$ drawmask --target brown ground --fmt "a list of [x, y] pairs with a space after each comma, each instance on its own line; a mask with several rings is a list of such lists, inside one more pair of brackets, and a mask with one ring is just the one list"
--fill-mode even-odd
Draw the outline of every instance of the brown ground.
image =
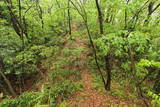
[[[118, 99], [114, 98], [103, 93], [101, 93], [92, 86], [93, 84], [92, 79], [93, 81], [91, 74], [87, 68], [84, 62], [86, 61], [87, 53], [81, 53], [79, 61], [80, 61], [80, 67], [76, 68], [77, 70], [81, 72], [82, 81], [80, 82], [83, 84], [84, 88], [80, 91], [70, 96], [69, 100], [67, 102], [67, 107], [132, 107], [130, 103], [126, 101], [122, 101]], [[79, 38], [75, 38], [77, 39], [71, 44], [66, 44], [65, 48], [66, 47], [75, 48], [86, 47], [85, 44], [85, 42]], [[71, 68], [75, 69], [74, 67]]]
[[[92, 75], [90, 71], [90, 69], [88, 69], [86, 64], [87, 58], [87, 54], [88, 56], [91, 50], [92, 52], [91, 48], [87, 48], [89, 47], [85, 44], [88, 43], [83, 39], [85, 38], [81, 39], [80, 37], [76, 37], [75, 40], [71, 40], [74, 42], [69, 42], [69, 35], [67, 35], [64, 39], [65, 41], [64, 48], [74, 49], [81, 48], [85, 48], [86, 51], [81, 53], [78, 59], [74, 60], [77, 62], [79, 62], [78, 66], [73, 64], [68, 66], [65, 66], [66, 69], [70, 69], [78, 71], [82, 74], [81, 75], [82, 80], [80, 81], [81, 83], [84, 87], [83, 89], [69, 96], [69, 98], [65, 101], [67, 105], [67, 107], [136, 107], [132, 102], [126, 101], [122, 99], [120, 99], [110, 96], [105, 93], [100, 92], [96, 89], [93, 86], [93, 79]], [[76, 25], [74, 25], [72, 30], [75, 31], [78, 29]], [[77, 55], [70, 55], [71, 59], [75, 59], [73, 58]], [[49, 72], [53, 72], [51, 69]], [[47, 79], [46, 79], [42, 81], [47, 81]], [[61, 100], [60, 103], [58, 100], [59, 104], [60, 104]], [[41, 91], [41, 86], [40, 89]], [[48, 78], [47, 76], [46, 78]], [[63, 53], [62, 54], [63, 56]]]
[[[74, 64], [66, 67], [64, 68], [68, 69], [72, 69], [80, 72], [81, 74], [82, 80], [80, 81], [82, 85], [83, 83], [84, 88], [81, 90], [77, 92], [72, 95], [70, 95], [68, 100], [66, 101], [67, 107], [137, 107], [132, 105], [134, 105], [132, 102], [126, 101], [125, 100], [116, 98], [108, 95], [104, 93], [100, 92], [92, 86], [93, 84], [93, 79], [92, 75], [90, 71], [90, 69], [88, 69], [85, 62], [87, 61], [87, 56], [91, 50], [86, 44], [87, 42], [79, 37], [78, 37], [74, 40], [73, 41], [75, 42], [69, 42], [68, 43], [69, 39], [67, 39], [68, 35], [67, 37], [63, 39], [67, 40], [65, 42], [64, 48], [74, 49], [79, 48], [86, 48], [87, 51], [81, 53], [78, 60], [75, 60], [79, 62], [79, 64], [78, 66], [74, 66]], [[35, 85], [34, 85], [28, 90], [32, 90], [35, 89]], [[41, 83], [49, 80], [47, 80], [48, 77], [44, 77], [47, 79], [41, 81]], [[38, 91], [41, 91], [41, 87], [42, 89], [41, 85], [38, 89]], [[76, 57], [71, 55], [70, 55], [69, 57]], [[52, 70], [48, 72], [53, 72]], [[59, 103], [60, 105], [60, 102]]]

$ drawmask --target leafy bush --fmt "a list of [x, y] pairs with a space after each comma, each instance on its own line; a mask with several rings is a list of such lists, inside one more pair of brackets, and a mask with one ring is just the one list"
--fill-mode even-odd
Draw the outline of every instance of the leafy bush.
[[2, 2], [4, 1], [0, 1], [0, 14], [1, 14], [0, 18], [9, 20], [9, 16], [10, 17], [6, 9], [6, 7], [4, 3]]
[[12, 99], [7, 99], [3, 100], [0, 104], [0, 107], [19, 107], [17, 106], [24, 107], [30, 106], [37, 103], [35, 102], [31, 102], [34, 100], [38, 97], [39, 97], [39, 93], [33, 92], [34, 93], [30, 92], [25, 92], [27, 93], [24, 93], [20, 96], [18, 98]]
[[72, 81], [64, 81], [64, 82], [56, 84], [55, 85], [54, 87], [50, 89], [50, 95], [53, 99], [53, 95], [54, 97], [55, 101], [57, 97], [58, 98], [60, 95], [62, 98], [63, 99], [67, 98], [68, 95], [73, 93], [77, 91], [78, 90], [80, 90], [83, 86], [81, 84], [70, 82]]
[[152, 99], [151, 104], [157, 106], [155, 107], [160, 107], [160, 95], [154, 94], [153, 92], [149, 91], [148, 94], [151, 98], [152, 96]]
[[[15, 74], [32, 73], [36, 71], [35, 68], [36, 70], [36, 65], [41, 63], [41, 60], [52, 56], [59, 48], [57, 46], [53, 47], [49, 47], [38, 45], [40, 46], [35, 45], [30, 47], [29, 47], [24, 50], [25, 51], [20, 52], [15, 56], [17, 57], [10, 57], [6, 59], [8, 60], [4, 63], [6, 63], [11, 66], [7, 69], [7, 70], [6, 74], [15, 73]], [[16, 71], [15, 72], [11, 69], [14, 69], [12, 68], [13, 66]], [[22, 70], [22, 66], [24, 67], [23, 72]]]
[[[101, 55], [105, 56], [103, 55], [109, 55], [107, 54], [111, 53], [117, 56], [122, 56], [123, 50], [124, 52], [123, 47], [124, 44], [125, 46], [125, 40], [126, 42], [125, 38], [122, 37], [122, 34], [127, 32], [123, 31], [120, 31], [116, 33], [115, 32], [111, 33], [105, 35], [100, 38], [99, 37], [96, 41], [95, 39], [95, 42], [99, 49], [101, 54]], [[128, 48], [126, 47], [125, 47], [126, 49]]]
[[51, 88], [49, 89], [42, 89], [42, 92], [26, 92], [21, 95], [17, 98], [13, 99], [7, 99], [3, 100], [0, 104], [0, 107], [33, 107], [45, 105], [48, 105], [52, 107], [57, 107], [57, 106], [56, 102], [57, 98], [61, 97], [61, 100], [63, 100], [69, 96], [67, 95], [69, 95], [81, 89], [82, 87], [82, 85], [81, 84], [77, 84], [70, 81], [64, 81], [64, 82], [56, 84]]

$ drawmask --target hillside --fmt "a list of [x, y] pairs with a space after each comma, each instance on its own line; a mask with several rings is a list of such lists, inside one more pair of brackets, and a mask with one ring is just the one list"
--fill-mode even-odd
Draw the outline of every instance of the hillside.
[[160, 48], [160, 37], [159, 33], [160, 31], [160, 2], [153, 0], [101, 0], [16, 0], [2, 0], [0, 3], [0, 107], [160, 107]]

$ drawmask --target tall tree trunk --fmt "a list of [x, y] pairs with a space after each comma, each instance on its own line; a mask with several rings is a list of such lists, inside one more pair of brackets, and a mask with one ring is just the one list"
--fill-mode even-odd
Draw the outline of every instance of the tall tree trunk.
[[[88, 25], [87, 19], [86, 18], [85, 25], [87, 29], [87, 31], [91, 45], [93, 50], [95, 62], [96, 62], [96, 65], [101, 76], [102, 80], [102, 81], [104, 85], [104, 87], [106, 83], [102, 72], [100, 66], [98, 62], [98, 59], [96, 49], [93, 42], [90, 31]], [[87, 16], [86, 15], [86, 17], [87, 17]]]
[[[126, 8], [125, 11], [125, 27], [123, 28], [127, 29], [128, 25], [127, 26], [128, 22], [128, 13]], [[131, 1], [130, 0], [126, 0], [126, 5], [129, 5], [127, 4]]]
[[[4, 67], [3, 69], [4, 66], [3, 59], [0, 63], [0, 74], [4, 80], [4, 81], [6, 84], [11, 94], [15, 97], [16, 95], [16, 93], [13, 88], [10, 82], [7, 78], [3, 72]], [[0, 60], [1, 60], [1, 59], [0, 58]]]
[[160, 70], [157, 74], [157, 75], [155, 79], [154, 89], [157, 94], [160, 93]]
[[[26, 29], [25, 30], [26, 26], [25, 28], [25, 23], [23, 23], [25, 20], [22, 21], [22, 11], [21, 13], [22, 9], [21, 4], [21, 0], [18, 0], [19, 15], [19, 18], [17, 17], [13, 10], [14, 6], [13, 8], [12, 1], [10, 0], [4, 0], [5, 3], [9, 12], [11, 19], [10, 17], [13, 28], [17, 34], [20, 38], [20, 39], [25, 38], [21, 36], [24, 36], [22, 34], [24, 33], [27, 39], [28, 37], [28, 33]], [[28, 11], [27, 9], [26, 13]]]
[[111, 57], [112, 56], [108, 55], [106, 56], [105, 57], [105, 65], [106, 63], [105, 67], [106, 65], [107, 75], [107, 80], [105, 84], [105, 89], [109, 91], [110, 91], [111, 83], [111, 69], [112, 71], [111, 59], [110, 61]]
[[150, 2], [148, 6], [148, 12], [147, 19], [145, 19], [144, 24], [144, 25], [148, 25], [149, 23], [149, 21], [153, 13], [160, 7], [160, 2], [154, 9], [154, 6], [155, 2]]
[[22, 38], [22, 37], [21, 33], [23, 28], [22, 25], [16, 16], [12, 9], [13, 8], [12, 3], [10, 0], [4, 0], [5, 3], [9, 12], [11, 19], [11, 21], [13, 28], [19, 37]]
[[[106, 70], [107, 74], [107, 81], [103, 82], [105, 83], [104, 88], [105, 86], [105, 89], [109, 91], [111, 86], [111, 74], [112, 66], [110, 60], [111, 59], [110, 55], [108, 55], [104, 57], [106, 65], [105, 65], [107, 72]], [[99, 24], [100, 34], [103, 34], [104, 33], [103, 28], [103, 16], [102, 15], [101, 8], [100, 8], [98, 0], [94, 0], [96, 1], [96, 5], [98, 13]], [[108, 16], [109, 18], [109, 14], [108, 12]]]
[[3, 87], [5, 86], [0, 83], [0, 89], [4, 94], [9, 95], [10, 93], [11, 92], [7, 90], [8, 88], [6, 90], [6, 87]]
[[103, 18], [100, 6], [98, 0], [95, 0], [98, 13], [99, 27], [100, 25], [99, 29], [100, 27], [100, 34], [103, 34], [104, 30], [103, 32]]
[[89, 38], [90, 44], [91, 44], [94, 55], [94, 57], [96, 64], [97, 67], [102, 79], [102, 81], [105, 87], [105, 80], [102, 72], [100, 66], [98, 62], [98, 59], [96, 49], [94, 45], [90, 31], [88, 25], [88, 19], [87, 14], [83, 6], [82, 7], [80, 3], [79, 5], [81, 9], [78, 9], [76, 5], [74, 4], [72, 0], [70, 0], [70, 1], [77, 11], [82, 18], [84, 22], [85, 28], [86, 26], [88, 36]]
[[135, 74], [136, 70], [135, 64], [134, 55], [133, 55], [131, 47], [129, 47], [129, 51], [128, 54], [130, 58], [131, 64], [131, 66], [130, 64], [132, 74]]
[[0, 74], [3, 78], [9, 89], [11, 93], [15, 98], [16, 94], [10, 82], [7, 78], [3, 73], [4, 72], [0, 71]]
[[70, 38], [72, 38], [71, 35], [72, 31], [71, 30], [71, 22], [70, 9], [70, 0], [68, 0], [68, 24], [69, 30]]
[[60, 3], [59, 4], [58, 0], [56, 0], [56, 4], [58, 5], [58, 8], [61, 8]]
[[36, 5], [38, 9], [37, 9], [39, 17], [41, 21], [41, 27], [44, 28], [44, 23], [43, 16], [43, 12], [41, 7], [39, 3], [39, 0], [36, 0]]

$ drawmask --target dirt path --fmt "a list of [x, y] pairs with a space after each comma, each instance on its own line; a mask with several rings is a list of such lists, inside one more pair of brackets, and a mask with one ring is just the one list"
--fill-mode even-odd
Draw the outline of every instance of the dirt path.
[[[106, 103], [107, 96], [106, 96], [102, 94], [97, 92], [97, 90], [92, 87], [92, 77], [84, 62], [85, 62], [87, 57], [87, 53], [81, 53], [80, 58], [80, 60], [79, 60], [81, 64], [79, 68], [78, 69], [81, 73], [82, 81], [81, 81], [84, 87], [83, 90], [80, 91], [71, 96], [69, 100], [68, 106], [71, 107], [108, 107], [105, 105]], [[73, 46], [75, 48], [86, 47], [85, 44], [86, 43], [79, 38], [76, 38], [75, 42], [73, 43], [71, 47]]]
[[77, 107], [107, 107], [105, 106], [106, 100], [105, 102], [106, 96], [99, 93], [98, 93], [96, 89], [92, 88], [92, 78], [90, 74], [89, 75], [88, 71], [81, 71], [83, 72], [82, 75], [82, 84], [84, 85], [84, 89], [81, 91], [75, 94], [71, 99], [73, 102], [70, 102], [72, 103], [68, 106]]
[[[97, 92], [99, 91], [92, 87], [93, 83], [92, 79], [93, 80], [90, 70], [88, 69], [87, 68], [85, 64], [87, 57], [87, 53], [85, 52], [80, 54], [80, 58], [79, 60], [80, 64], [79, 66], [81, 67], [76, 68], [76, 70], [81, 72], [81, 76], [82, 78], [81, 83], [83, 84], [84, 88], [80, 91], [79, 91], [74, 94], [70, 96], [69, 100], [67, 100], [67, 107], [133, 107], [135, 106], [131, 106], [128, 102], [122, 101], [111, 96], [109, 96], [103, 93]], [[65, 47], [76, 48], [80, 48], [85, 47], [86, 49], [85, 41], [79, 38], [76, 38], [74, 42], [71, 44], [66, 44]], [[89, 52], [89, 49], [86, 51]], [[75, 69], [74, 67], [71, 68]]]

